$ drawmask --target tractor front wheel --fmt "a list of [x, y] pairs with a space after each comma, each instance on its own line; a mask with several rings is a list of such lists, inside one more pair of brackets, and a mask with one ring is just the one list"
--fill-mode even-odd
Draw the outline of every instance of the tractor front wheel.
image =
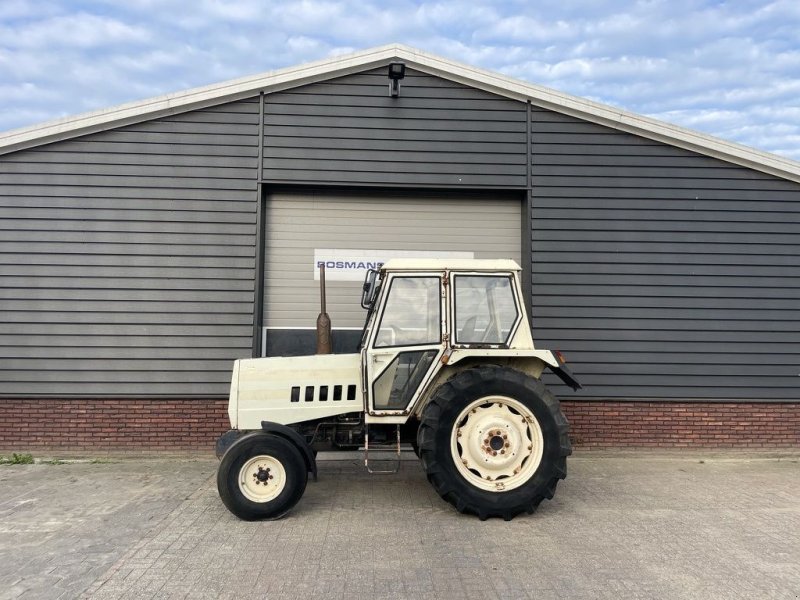
[[222, 458], [218, 469], [217, 480], [219, 494], [226, 507], [235, 515], [244, 520], [277, 519], [285, 515], [298, 502], [305, 490], [308, 474], [306, 465], [298, 448], [290, 441], [277, 435], [259, 432], [244, 436], [235, 442], [226, 452]]
[[521, 512], [532, 513], [543, 499], [553, 497], [558, 480], [566, 477], [566, 457], [571, 453], [567, 421], [561, 412], [558, 400], [539, 381], [513, 369], [491, 366], [463, 370], [441, 386], [435, 393], [423, 411], [418, 436], [421, 461], [429, 479], [439, 494], [461, 512], [476, 514], [482, 519], [500, 517], [509, 520]]

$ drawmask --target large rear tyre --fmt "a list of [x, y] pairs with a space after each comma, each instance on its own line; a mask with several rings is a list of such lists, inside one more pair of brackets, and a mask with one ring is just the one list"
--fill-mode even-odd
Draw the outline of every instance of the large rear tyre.
[[290, 511], [303, 495], [307, 483], [308, 471], [299, 449], [291, 442], [280, 436], [264, 433], [255, 433], [240, 438], [227, 450], [220, 463], [217, 475], [217, 484], [220, 497], [227, 508], [242, 520], [278, 519]]
[[532, 513], [544, 498], [553, 498], [558, 480], [566, 477], [566, 458], [571, 452], [567, 422], [554, 395], [538, 380], [512, 369], [494, 366], [463, 370], [441, 386], [423, 410], [418, 436], [421, 462], [429, 480], [441, 497], [452, 504], [462, 513], [476, 514], [480, 518], [501, 517], [508, 520], [523, 512]]

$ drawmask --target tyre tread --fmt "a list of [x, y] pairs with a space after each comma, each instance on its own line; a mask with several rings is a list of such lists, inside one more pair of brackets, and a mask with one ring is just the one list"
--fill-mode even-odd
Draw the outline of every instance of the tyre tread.
[[[524, 512], [532, 514], [543, 500], [553, 498], [558, 481], [565, 478], [567, 473], [566, 459], [572, 452], [569, 436], [569, 424], [562, 412], [558, 398], [548, 390], [542, 382], [514, 369], [486, 365], [468, 369], [457, 374], [444, 383], [433, 395], [423, 411], [418, 432], [419, 456], [428, 480], [443, 499], [454, 506], [460, 513], [477, 515], [480, 520], [491, 518], [502, 518], [507, 521]], [[447, 404], [456, 401], [466, 392], [477, 385], [490, 384], [497, 381], [499, 375], [518, 385], [522, 385], [531, 394], [540, 398], [556, 424], [558, 439], [558, 455], [551, 468], [552, 476], [534, 497], [519, 505], [508, 507], [494, 507], [470, 501], [447, 483], [446, 474], [434, 455], [436, 444], [435, 436], [440, 426], [441, 418]]]
[[[305, 462], [300, 450], [289, 440], [274, 434], [258, 432], [242, 437], [230, 447], [223, 457], [218, 468], [217, 477], [218, 492], [223, 503], [234, 515], [244, 520], [276, 520], [286, 515], [301, 498], [306, 488], [308, 473]], [[251, 455], [263, 451], [271, 451], [284, 454], [289, 461], [283, 464], [285, 469], [292, 470], [293, 483], [286, 493], [272, 501], [261, 504], [254, 503], [243, 497], [237, 486], [233, 484], [234, 475], [238, 476], [238, 461]]]

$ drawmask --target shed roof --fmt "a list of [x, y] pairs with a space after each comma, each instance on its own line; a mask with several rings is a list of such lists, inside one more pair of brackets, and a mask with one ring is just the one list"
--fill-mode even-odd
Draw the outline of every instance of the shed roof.
[[383, 66], [395, 60], [403, 61], [410, 68], [523, 102], [529, 101], [537, 106], [733, 163], [800, 183], [800, 162], [738, 144], [600, 103], [508, 77], [501, 74], [461, 63], [399, 44], [391, 44], [341, 56], [156, 97], [0, 133], [0, 154], [179, 113], [251, 97], [261, 92], [268, 94]]

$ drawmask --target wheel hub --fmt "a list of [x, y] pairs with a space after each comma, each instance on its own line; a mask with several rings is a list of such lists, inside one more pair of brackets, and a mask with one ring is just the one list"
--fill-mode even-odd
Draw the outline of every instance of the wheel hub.
[[506, 491], [521, 486], [533, 476], [541, 461], [543, 450], [543, 438], [541, 428], [533, 413], [522, 403], [512, 398], [501, 396], [488, 396], [472, 403], [463, 410], [456, 420], [451, 446], [453, 457], [459, 472], [475, 486], [488, 491]]
[[243, 496], [249, 500], [261, 503], [268, 502], [277, 498], [286, 486], [286, 472], [282, 464], [274, 457], [267, 455], [261, 455], [250, 458], [240, 469], [238, 481], [240, 490]]
[[258, 468], [258, 472], [253, 474], [253, 476], [256, 480], [256, 484], [263, 483], [265, 486], [268, 480], [275, 478], [269, 474], [271, 470], [268, 468], [264, 469], [263, 467], [259, 466]]
[[485, 444], [484, 449], [487, 453], [491, 453], [495, 456], [497, 452], [505, 453], [505, 449], [510, 447], [510, 444], [507, 442], [508, 436], [500, 430], [490, 431], [488, 436], [484, 441]]

